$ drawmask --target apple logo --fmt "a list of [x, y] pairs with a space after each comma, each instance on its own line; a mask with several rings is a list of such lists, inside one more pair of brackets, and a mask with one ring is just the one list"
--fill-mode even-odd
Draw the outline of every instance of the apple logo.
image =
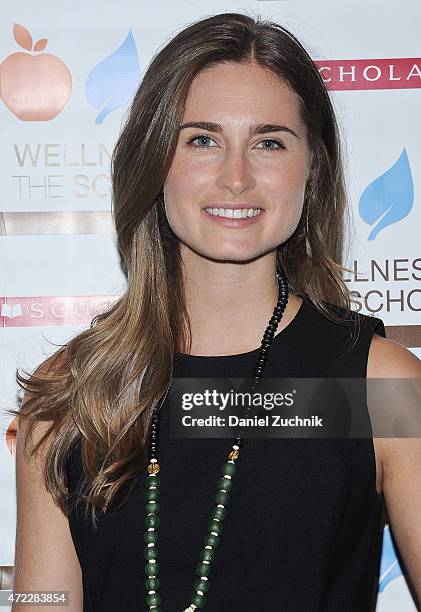
[[47, 44], [47, 39], [40, 39], [34, 44], [30, 33], [24, 26], [14, 23], [13, 34], [18, 45], [29, 52], [17, 52], [7, 56], [0, 66], [0, 96], [11, 112], [22, 121], [47, 121], [52, 119], [60, 113], [70, 96], [72, 84], [71, 75], [66, 65], [57, 56], [47, 53], [39, 53], [35, 56], [31, 53], [43, 51]]

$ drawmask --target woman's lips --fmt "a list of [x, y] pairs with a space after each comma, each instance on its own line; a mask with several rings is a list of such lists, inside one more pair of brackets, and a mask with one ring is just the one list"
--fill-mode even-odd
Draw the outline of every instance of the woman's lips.
[[217, 216], [210, 213], [205, 209], [201, 211], [211, 220], [220, 225], [234, 229], [239, 228], [243, 228], [258, 222], [264, 214], [264, 209], [257, 215], [252, 217], [238, 218], [230, 218]]

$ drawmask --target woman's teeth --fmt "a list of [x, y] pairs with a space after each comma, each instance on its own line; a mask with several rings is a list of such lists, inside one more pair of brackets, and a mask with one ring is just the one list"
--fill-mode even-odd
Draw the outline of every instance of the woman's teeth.
[[217, 216], [225, 217], [230, 218], [241, 218], [252, 217], [256, 216], [260, 214], [262, 209], [255, 209], [251, 208], [247, 209], [246, 208], [240, 209], [234, 209], [212, 208], [206, 208], [205, 210], [211, 214]]

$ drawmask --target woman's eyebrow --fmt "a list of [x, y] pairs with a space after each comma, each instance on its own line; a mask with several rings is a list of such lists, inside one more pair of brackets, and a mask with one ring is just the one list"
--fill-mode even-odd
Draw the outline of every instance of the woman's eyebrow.
[[[260, 123], [249, 126], [249, 135], [253, 136], [257, 134], [263, 134], [282, 131], [287, 132], [298, 138], [300, 137], [290, 128], [286, 126], [275, 124], [264, 124]], [[187, 128], [196, 128], [219, 133], [223, 132], [222, 126], [216, 123], [200, 121], [196, 122], [187, 122], [180, 126], [180, 130]]]

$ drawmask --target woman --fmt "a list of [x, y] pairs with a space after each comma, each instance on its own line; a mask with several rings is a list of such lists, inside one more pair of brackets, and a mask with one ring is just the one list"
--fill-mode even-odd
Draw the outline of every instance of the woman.
[[[15, 589], [69, 590], [71, 611], [192, 610], [206, 606], [211, 611], [367, 611], [375, 605], [384, 497], [403, 557], [420, 596], [420, 445], [418, 440], [342, 439], [234, 439], [175, 439], [170, 437], [167, 395], [172, 377], [326, 377], [418, 377], [421, 364], [411, 352], [385, 338], [382, 320], [350, 311], [350, 296], [341, 276], [346, 206], [337, 127], [331, 102], [315, 65], [295, 37], [279, 25], [238, 14], [220, 14], [194, 23], [176, 35], [155, 57], [143, 78], [112, 156], [114, 214], [119, 248], [128, 282], [126, 293], [106, 312], [95, 318], [90, 328], [68, 342], [27, 380], [17, 375], [26, 392], [20, 412], [17, 448], [17, 484], [18, 512]], [[32, 425], [35, 454], [23, 457]]]

